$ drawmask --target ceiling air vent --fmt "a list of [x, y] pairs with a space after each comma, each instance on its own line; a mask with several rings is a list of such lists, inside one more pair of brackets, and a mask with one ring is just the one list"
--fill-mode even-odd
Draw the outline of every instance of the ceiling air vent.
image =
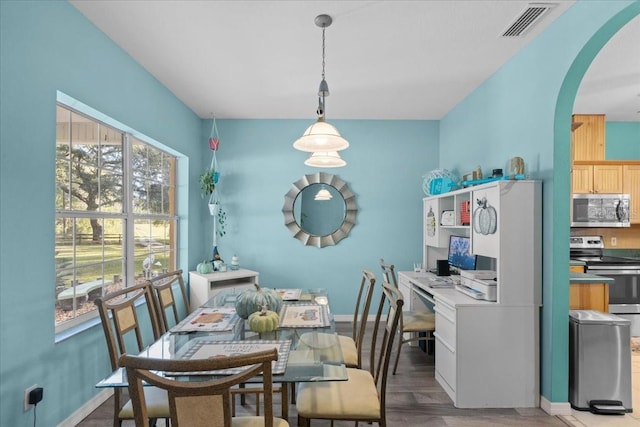
[[533, 27], [534, 23], [538, 22], [546, 13], [557, 5], [553, 3], [530, 3], [527, 7], [502, 34], [503, 37], [519, 37], [523, 35]]

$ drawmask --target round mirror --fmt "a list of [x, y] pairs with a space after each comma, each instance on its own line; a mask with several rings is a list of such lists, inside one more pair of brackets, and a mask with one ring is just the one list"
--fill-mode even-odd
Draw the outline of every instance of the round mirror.
[[346, 183], [335, 175], [319, 172], [320, 173], [306, 175], [295, 183], [286, 195], [283, 210], [286, 225], [297, 239], [301, 240], [305, 245], [320, 247], [334, 245], [347, 236], [354, 224], [356, 214], [355, 195], [351, 192]]

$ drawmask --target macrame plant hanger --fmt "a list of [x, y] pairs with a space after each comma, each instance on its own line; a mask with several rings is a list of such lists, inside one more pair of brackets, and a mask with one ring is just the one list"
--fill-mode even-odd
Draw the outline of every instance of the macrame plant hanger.
[[[217, 239], [218, 235], [217, 231], [218, 215], [220, 206], [214, 190], [210, 196], [208, 201], [210, 213], [213, 218], [213, 249], [212, 262], [221, 261], [221, 257], [217, 248]], [[219, 179], [219, 173], [217, 163], [216, 153], [219, 147], [220, 140], [216, 123], [215, 115], [213, 115], [213, 123], [208, 142], [210, 150], [212, 151], [212, 157], [210, 166], [210, 170], [214, 170], [214, 184], [217, 184]]]

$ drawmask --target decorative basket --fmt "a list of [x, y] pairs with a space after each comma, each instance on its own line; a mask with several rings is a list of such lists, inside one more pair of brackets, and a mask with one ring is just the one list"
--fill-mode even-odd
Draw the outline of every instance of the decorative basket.
[[424, 192], [427, 196], [442, 194], [457, 189], [458, 177], [446, 169], [436, 169], [423, 176], [423, 183], [422, 187]]

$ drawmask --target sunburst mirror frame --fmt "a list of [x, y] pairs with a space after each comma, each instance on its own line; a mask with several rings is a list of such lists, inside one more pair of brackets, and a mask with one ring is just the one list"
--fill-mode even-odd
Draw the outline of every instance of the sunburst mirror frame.
[[[287, 228], [292, 232], [293, 236], [307, 246], [314, 246], [320, 248], [335, 245], [348, 236], [356, 221], [357, 208], [355, 199], [355, 195], [350, 189], [347, 183], [335, 175], [323, 172], [319, 172], [312, 174], [308, 174], [292, 184], [292, 188], [285, 194], [285, 199], [282, 211], [284, 216], [284, 221]], [[300, 227], [294, 215], [294, 203], [296, 199], [304, 189], [313, 184], [325, 184], [334, 187], [341, 195], [345, 203], [345, 216], [341, 225], [331, 234], [321, 236], [311, 235]]]

